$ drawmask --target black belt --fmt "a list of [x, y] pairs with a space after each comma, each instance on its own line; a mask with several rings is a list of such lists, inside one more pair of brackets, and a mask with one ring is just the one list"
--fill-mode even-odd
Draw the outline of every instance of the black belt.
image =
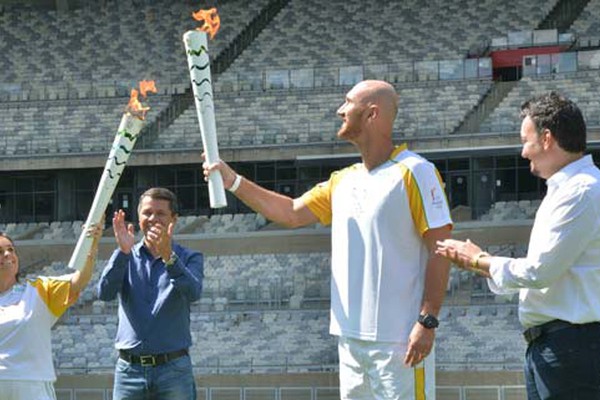
[[126, 350], [119, 350], [119, 357], [124, 360], [130, 363], [135, 364], [139, 364], [143, 366], [152, 366], [152, 367], [160, 365], [183, 356], [188, 355], [188, 351], [184, 349], [168, 353], [157, 354], [151, 355], [136, 355], [132, 354]]
[[543, 335], [551, 333], [568, 328], [583, 328], [596, 326], [600, 326], [600, 322], [592, 322], [584, 324], [573, 324], [569, 322], [561, 320], [553, 320], [543, 324], [526, 329], [523, 333], [523, 335], [528, 345]]

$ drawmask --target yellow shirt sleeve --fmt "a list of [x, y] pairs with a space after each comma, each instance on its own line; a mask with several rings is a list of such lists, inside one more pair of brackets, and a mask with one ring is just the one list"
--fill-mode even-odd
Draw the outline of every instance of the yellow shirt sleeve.
[[35, 287], [39, 295], [52, 313], [54, 315], [58, 318], [66, 311], [68, 307], [77, 301], [79, 295], [72, 296], [70, 299], [70, 289], [71, 283], [70, 279], [61, 279], [41, 277], [30, 283], [34, 287]]
[[413, 172], [404, 166], [400, 167], [404, 169], [403, 175], [412, 217], [418, 232], [423, 236], [431, 227], [428, 219], [424, 196], [429, 196], [429, 202], [435, 199], [440, 202], [448, 203], [443, 189], [444, 185], [441, 176], [438, 171], [434, 169], [437, 185], [427, 185], [428, 189], [425, 194], [423, 188], [419, 187], [419, 183]]
[[356, 165], [354, 165], [332, 173], [328, 181], [321, 182], [300, 197], [303, 202], [319, 220], [320, 223], [324, 225], [330, 225], [332, 221], [332, 196], [336, 186], [340, 181], [344, 174], [356, 167]]

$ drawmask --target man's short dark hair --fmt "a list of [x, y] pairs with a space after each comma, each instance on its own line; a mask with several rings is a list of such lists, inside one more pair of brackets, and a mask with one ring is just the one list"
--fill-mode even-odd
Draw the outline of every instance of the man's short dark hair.
[[521, 107], [521, 118], [530, 117], [535, 124], [538, 135], [542, 133], [544, 129], [548, 129], [559, 145], [563, 150], [573, 153], [580, 153], [586, 151], [586, 125], [582, 113], [575, 103], [560, 94], [553, 91], [546, 94], [535, 97], [523, 103]]
[[149, 197], [154, 200], [164, 200], [169, 202], [169, 207], [173, 214], [178, 214], [178, 201], [176, 196], [173, 192], [168, 189], [160, 187], [154, 187], [147, 190], [140, 195], [138, 206], [138, 211], [144, 197]]

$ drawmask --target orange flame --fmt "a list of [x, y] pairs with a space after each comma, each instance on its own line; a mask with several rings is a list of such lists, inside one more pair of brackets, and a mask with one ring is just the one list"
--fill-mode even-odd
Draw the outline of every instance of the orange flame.
[[127, 111], [133, 115], [134, 115], [144, 121], [146, 113], [151, 109], [149, 106], [145, 106], [139, 101], [138, 96], [141, 92], [142, 97], [146, 97], [148, 91], [155, 93], [157, 92], [154, 81], [140, 81], [139, 85], [140, 89], [139, 91], [135, 88], [131, 90], [130, 100], [127, 106]]
[[157, 93], [157, 90], [155, 85], [155, 81], [151, 81], [143, 80], [144, 81], [140, 81], [139, 86], [141, 95], [145, 97], [147, 96], [147, 92]]
[[218, 31], [220, 27], [220, 18], [217, 12], [217, 9], [215, 7], [205, 10], [200, 10], [192, 14], [193, 18], [198, 21], [203, 21], [203, 25], [197, 28], [197, 29], [205, 32], [209, 34], [211, 41]]

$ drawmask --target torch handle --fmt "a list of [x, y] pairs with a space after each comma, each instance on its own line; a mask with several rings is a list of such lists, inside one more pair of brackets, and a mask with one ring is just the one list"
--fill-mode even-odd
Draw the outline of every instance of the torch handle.
[[[207, 46], [207, 33], [198, 31], [189, 31], [184, 34], [183, 40], [185, 45], [190, 76], [197, 114], [201, 132], [204, 151], [206, 156], [206, 161], [211, 164], [219, 161], [218, 145], [217, 140], [212, 87], [210, 69], [210, 61]], [[222, 177], [219, 172], [212, 172], [209, 176], [209, 198], [211, 208], [219, 208], [227, 206], [227, 202]]]
[[85, 224], [82, 228], [82, 231], [79, 237], [74, 251], [68, 265], [71, 269], [82, 270], [85, 264], [86, 259], [91, 249], [93, 241], [93, 237], [87, 237], [86, 232], [87, 228], [90, 224], [89, 217]]
[[[216, 135], [216, 126], [214, 112], [212, 112], [212, 103], [209, 107], [198, 100], [198, 96], [195, 95], [196, 108], [201, 111], [198, 116], [201, 129], [203, 146], [205, 153], [206, 160], [210, 165], [219, 161], [218, 145]], [[226, 207], [227, 203], [222, 176], [219, 171], [213, 171], [208, 178], [209, 200], [211, 208], [217, 208]]]
[[212, 208], [218, 208], [227, 206], [227, 203], [225, 195], [223, 180], [220, 171], [215, 171], [210, 174], [208, 178], [209, 198], [210, 203]]

